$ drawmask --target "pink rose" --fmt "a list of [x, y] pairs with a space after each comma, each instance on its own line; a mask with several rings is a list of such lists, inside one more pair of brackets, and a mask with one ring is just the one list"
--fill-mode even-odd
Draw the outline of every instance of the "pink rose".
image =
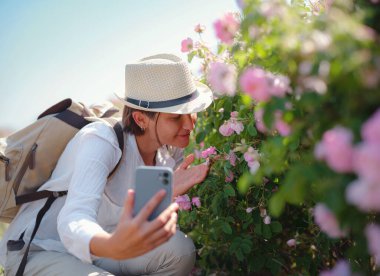
[[228, 160], [232, 166], [235, 166], [236, 164], [237, 157], [235, 153], [231, 150], [230, 150], [229, 154], [226, 156], [226, 160]]
[[194, 205], [198, 208], [202, 206], [201, 205], [200, 198], [198, 197], [193, 197], [191, 201], [193, 205]]
[[286, 242], [289, 247], [295, 247], [296, 245], [296, 240], [294, 239], [290, 239]]
[[259, 168], [260, 166], [260, 164], [258, 160], [259, 158], [259, 154], [256, 150], [251, 147], [249, 147], [247, 151], [247, 152], [244, 153], [244, 158], [247, 163], [248, 167], [250, 168], [250, 172], [251, 174], [255, 174]]
[[249, 95], [255, 100], [259, 102], [268, 101], [271, 97], [270, 90], [266, 76], [265, 71], [259, 68], [249, 68], [245, 70], [240, 78], [240, 85], [243, 91]]
[[350, 183], [346, 190], [346, 198], [348, 202], [356, 206], [361, 210], [367, 212], [376, 211], [380, 211], [380, 186], [378, 182], [371, 183], [359, 178], [359, 179], [354, 181]]
[[315, 206], [314, 211], [314, 219], [316, 224], [320, 227], [322, 231], [332, 238], [339, 238], [344, 236], [345, 234], [340, 228], [337, 220], [335, 216], [327, 207], [327, 206], [321, 203], [319, 203]]
[[244, 129], [244, 125], [240, 122], [233, 118], [231, 118], [230, 123], [230, 127], [238, 134], [240, 134]]
[[187, 38], [183, 40], [182, 39], [181, 46], [181, 52], [188, 52], [192, 50], [193, 48], [193, 40], [191, 38]]
[[291, 129], [290, 125], [283, 121], [282, 118], [282, 112], [280, 111], [276, 111], [275, 116], [275, 121], [274, 125], [277, 130], [281, 136], [287, 136], [291, 134]]
[[351, 172], [353, 168], [353, 153], [352, 140], [353, 136], [350, 130], [339, 126], [334, 128], [327, 131], [323, 134], [322, 141], [320, 144], [318, 144], [315, 150], [315, 154], [316, 158], [323, 159], [326, 161], [330, 168], [338, 172]]
[[214, 90], [216, 92], [222, 95], [234, 96], [236, 92], [236, 82], [237, 74], [236, 67], [233, 65], [220, 62], [214, 62], [210, 64], [209, 69], [207, 73], [207, 80]]
[[368, 243], [368, 245], [369, 253], [374, 257], [376, 266], [380, 268], [380, 226], [375, 224], [368, 224], [365, 229], [365, 233]]
[[361, 131], [362, 138], [367, 142], [376, 143], [380, 143], [380, 109], [378, 109], [362, 126]]
[[224, 17], [214, 22], [214, 27], [216, 34], [217, 37], [223, 42], [229, 45], [233, 43], [233, 40], [236, 34], [240, 27], [240, 23], [239, 22], [232, 13], [228, 13], [224, 15]]
[[205, 150], [201, 152], [201, 156], [202, 158], [206, 158], [210, 156], [211, 155], [217, 154], [216, 153], [216, 148], [214, 147], [210, 147]]
[[277, 97], [283, 98], [286, 94], [286, 93], [291, 91], [290, 85], [290, 81], [288, 77], [281, 75], [273, 75], [272, 73], [268, 73], [267, 75], [269, 83], [270, 83], [270, 94]]
[[266, 225], [271, 224], [271, 217], [270, 216], [266, 216], [266, 218], [265, 216], [263, 220], [264, 224], [268, 224]]
[[186, 193], [185, 195], [177, 196], [175, 200], [175, 201], [179, 206], [179, 210], [190, 210], [191, 208], [191, 204], [189, 196]]
[[357, 146], [354, 151], [353, 166], [355, 171], [360, 177], [360, 178], [364, 179], [368, 182], [376, 183], [380, 183], [380, 144], [364, 142]]
[[342, 260], [338, 261], [332, 270], [326, 271], [322, 271], [320, 274], [320, 276], [349, 276], [353, 275], [351, 273], [349, 264], [345, 261]]
[[205, 26], [200, 24], [198, 24], [194, 27], [194, 31], [198, 33], [203, 33], [205, 30]]
[[225, 122], [224, 124], [219, 127], [219, 130], [220, 134], [221, 134], [226, 137], [231, 136], [234, 132], [234, 131], [231, 127], [229, 122]]
[[263, 121], [264, 109], [260, 108], [262, 109], [257, 109], [254, 114], [256, 125], [257, 130], [258, 130], [262, 133], [266, 133], [268, 131]]

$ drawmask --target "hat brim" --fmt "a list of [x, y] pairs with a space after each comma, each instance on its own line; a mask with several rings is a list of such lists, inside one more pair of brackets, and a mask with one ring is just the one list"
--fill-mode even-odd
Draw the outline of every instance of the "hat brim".
[[123, 98], [116, 94], [115, 95], [119, 101], [125, 105], [132, 108], [140, 110], [155, 112], [159, 112], [177, 114], [187, 114], [200, 112], [204, 110], [212, 103], [213, 99], [213, 94], [210, 88], [206, 85], [200, 82], [195, 81], [195, 84], [198, 91], [198, 96], [190, 101], [188, 102], [173, 106], [162, 108], [145, 108], [128, 102]]

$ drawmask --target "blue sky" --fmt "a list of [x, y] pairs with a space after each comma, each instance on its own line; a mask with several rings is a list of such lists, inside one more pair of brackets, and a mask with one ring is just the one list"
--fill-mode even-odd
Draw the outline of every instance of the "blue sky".
[[[180, 50], [181, 40], [189, 36], [197, 40], [197, 34], [192, 30], [197, 23], [205, 24], [207, 30], [203, 37], [211, 46], [216, 44], [212, 23], [226, 12], [238, 10], [234, 0], [116, 0], [37, 0], [33, 1], [23, 0], [0, 0], [0, 128], [19, 129], [34, 121], [40, 112], [56, 102], [68, 97], [88, 104], [101, 102], [111, 97], [115, 93], [124, 94], [124, 64], [138, 60], [142, 57], [161, 52], [169, 52], [187, 58]], [[197, 67], [193, 66], [194, 74]]]

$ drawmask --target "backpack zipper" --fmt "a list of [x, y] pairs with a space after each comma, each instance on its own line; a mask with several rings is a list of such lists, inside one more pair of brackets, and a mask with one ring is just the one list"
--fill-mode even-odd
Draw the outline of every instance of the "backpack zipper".
[[10, 181], [9, 168], [10, 159], [1, 154], [0, 155], [0, 161], [4, 162], [5, 164], [5, 180], [6, 182]]
[[14, 193], [17, 195], [20, 183], [28, 167], [31, 169], [33, 169], [35, 165], [35, 156], [36, 150], [38, 146], [35, 142], [32, 147], [28, 153], [19, 171], [14, 180], [13, 185]]

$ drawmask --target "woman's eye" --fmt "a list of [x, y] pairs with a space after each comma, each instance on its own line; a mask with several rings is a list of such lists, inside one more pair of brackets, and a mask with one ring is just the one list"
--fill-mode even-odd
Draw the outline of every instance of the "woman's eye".
[[180, 115], [178, 116], [172, 117], [173, 120], [178, 120], [182, 117]]

